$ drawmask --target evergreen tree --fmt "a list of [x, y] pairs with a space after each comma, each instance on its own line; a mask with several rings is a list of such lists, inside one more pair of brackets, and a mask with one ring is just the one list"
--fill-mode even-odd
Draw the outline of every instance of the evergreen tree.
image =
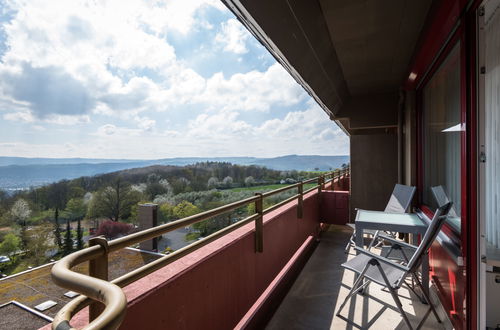
[[28, 243], [28, 239], [26, 229], [26, 221], [23, 221], [21, 224], [20, 237], [21, 235], [21, 245], [24, 250], [27, 248]]
[[79, 250], [83, 249], [84, 245], [83, 238], [83, 230], [81, 226], [81, 220], [82, 219], [78, 218], [77, 223], [77, 250]]
[[71, 221], [67, 220], [66, 230], [64, 244], [64, 254], [66, 255], [71, 253], [73, 249], [73, 244], [70, 226], [70, 222]]
[[55, 242], [60, 252], [63, 248], [63, 246], [61, 238], [61, 233], [58, 219], [59, 215], [59, 213], [58, 208], [55, 209], [54, 218], [54, 234]]

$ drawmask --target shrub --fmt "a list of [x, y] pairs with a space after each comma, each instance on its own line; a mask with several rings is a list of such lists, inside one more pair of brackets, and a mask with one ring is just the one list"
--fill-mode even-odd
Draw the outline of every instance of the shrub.
[[123, 236], [127, 234], [133, 229], [133, 225], [125, 223], [112, 221], [113, 220], [107, 220], [103, 222], [102, 222], [99, 227], [96, 233], [96, 235], [103, 235], [108, 239], [112, 239], [118, 237]]

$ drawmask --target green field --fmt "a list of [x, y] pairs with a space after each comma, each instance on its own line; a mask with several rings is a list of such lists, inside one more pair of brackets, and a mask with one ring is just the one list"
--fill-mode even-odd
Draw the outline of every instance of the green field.
[[[291, 184], [272, 184], [270, 185], [255, 186], [249, 187], [241, 187], [230, 189], [228, 190], [236, 192], [247, 191], [253, 191], [257, 192], [262, 191], [266, 191], [278, 189], [287, 186]], [[308, 184], [304, 184], [304, 185], [303, 189], [306, 190], [316, 185], [315, 183], [310, 183]]]

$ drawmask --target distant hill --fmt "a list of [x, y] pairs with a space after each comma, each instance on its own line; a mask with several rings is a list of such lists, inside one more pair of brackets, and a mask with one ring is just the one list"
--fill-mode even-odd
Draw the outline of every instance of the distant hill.
[[332, 168], [338, 168], [343, 164], [349, 162], [349, 156], [316, 156], [289, 155], [281, 157], [267, 158], [243, 157], [214, 157], [210, 158], [198, 157], [172, 158], [153, 160], [96, 159], [74, 158], [33, 158], [11, 157], [0, 157], [0, 189], [12, 190], [23, 189], [33, 186], [38, 186], [62, 180], [113, 172], [126, 169], [137, 168], [154, 165], [170, 165], [183, 166], [207, 161], [214, 162], [226, 162], [241, 165], [255, 165], [277, 170], [288, 170], [309, 171], [317, 169], [322, 170], [328, 170]]

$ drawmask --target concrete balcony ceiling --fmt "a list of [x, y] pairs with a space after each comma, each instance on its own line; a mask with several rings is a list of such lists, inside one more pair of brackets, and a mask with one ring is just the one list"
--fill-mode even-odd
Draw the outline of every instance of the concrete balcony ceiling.
[[397, 107], [399, 100], [399, 89], [408, 74], [408, 67], [432, 2], [431, 0], [392, 0], [388, 1], [366, 0], [301, 0], [297, 1], [285, 0], [263, 1], [239, 0], [223, 0], [226, 4], [258, 39], [264, 44], [277, 59], [322, 107], [332, 120], [336, 120], [349, 134], [358, 129], [371, 129], [397, 127]]

